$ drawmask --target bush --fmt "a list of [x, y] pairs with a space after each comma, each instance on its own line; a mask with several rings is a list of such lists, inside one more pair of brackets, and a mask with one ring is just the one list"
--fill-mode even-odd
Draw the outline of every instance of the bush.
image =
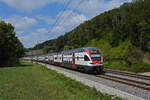
[[131, 46], [128, 47], [125, 57], [125, 60], [130, 67], [132, 64], [135, 64], [139, 62], [142, 62], [144, 56], [142, 55], [144, 55], [142, 51], [136, 47], [131, 45]]

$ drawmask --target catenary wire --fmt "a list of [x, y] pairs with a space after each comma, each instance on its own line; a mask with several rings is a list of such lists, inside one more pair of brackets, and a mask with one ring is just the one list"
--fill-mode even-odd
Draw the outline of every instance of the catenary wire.
[[66, 9], [67, 9], [70, 4], [72, 0], [69, 0], [66, 4], [66, 5], [63, 10], [56, 19], [53, 25], [52, 26], [51, 30], [48, 31], [48, 33], [51, 33], [53, 29], [61, 17], [64, 13]]

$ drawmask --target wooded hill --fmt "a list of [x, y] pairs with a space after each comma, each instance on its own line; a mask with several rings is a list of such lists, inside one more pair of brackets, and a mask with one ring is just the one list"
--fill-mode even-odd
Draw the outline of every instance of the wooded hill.
[[57, 39], [50, 40], [43, 43], [35, 46], [34, 49], [37, 48], [41, 49], [43, 47], [46, 52], [56, 52], [66, 50], [72, 48], [77, 48], [87, 46], [93, 46], [99, 48], [100, 48], [103, 53], [105, 61], [107, 61], [110, 66], [113, 60], [117, 65], [119, 60], [119, 65], [122, 64], [125, 66], [131, 66], [138, 63], [142, 62], [143, 63], [144, 61], [144, 64], [148, 62], [150, 58], [150, 53], [149, 55], [150, 49], [150, 0], [134, 0], [133, 2], [129, 3], [124, 3], [120, 8], [116, 8], [112, 10], [103, 13], [97, 16], [91, 20], [87, 21], [80, 25], [70, 32], [58, 37]]

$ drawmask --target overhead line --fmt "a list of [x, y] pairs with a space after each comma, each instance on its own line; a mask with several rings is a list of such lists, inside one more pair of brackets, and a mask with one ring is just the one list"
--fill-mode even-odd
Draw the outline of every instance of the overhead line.
[[50, 33], [51, 33], [53, 29], [57, 23], [58, 21], [64, 13], [64, 12], [68, 7], [70, 4], [72, 0], [69, 0], [67, 4], [66, 5], [63, 10], [56, 19], [53, 25], [52, 26], [51, 30], [47, 32]]
[[[72, 11], [69, 15], [67, 16], [69, 17], [74, 13], [71, 13], [76, 11], [75, 10], [79, 8], [79, 6], [86, 0], [81, 0], [78, 4]], [[63, 23], [67, 18], [62, 21]]]

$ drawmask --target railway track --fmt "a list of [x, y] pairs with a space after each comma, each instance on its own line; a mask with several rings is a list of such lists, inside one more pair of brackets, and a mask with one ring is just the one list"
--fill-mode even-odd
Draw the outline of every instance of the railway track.
[[150, 76], [141, 75], [133, 73], [127, 72], [118, 71], [114, 70], [104, 69], [105, 74], [106, 73], [110, 73], [120, 75], [127, 76], [140, 79], [145, 80], [146, 80], [150, 81]]
[[[144, 90], [149, 91], [150, 93], [150, 77], [148, 76], [141, 75], [127, 72], [123, 72], [111, 70], [105, 69], [104, 72], [105, 70], [105, 74], [97, 75], [95, 76], [101, 78], [115, 82], [123, 84], [134, 87]], [[106, 73], [111, 73], [110, 75]], [[142, 81], [138, 81], [140, 80], [138, 79], [142, 80], [144, 80]], [[131, 78], [135, 78], [134, 80]], [[147, 82], [144, 81], [145, 79]], [[125, 77], [120, 77], [123, 76]]]

